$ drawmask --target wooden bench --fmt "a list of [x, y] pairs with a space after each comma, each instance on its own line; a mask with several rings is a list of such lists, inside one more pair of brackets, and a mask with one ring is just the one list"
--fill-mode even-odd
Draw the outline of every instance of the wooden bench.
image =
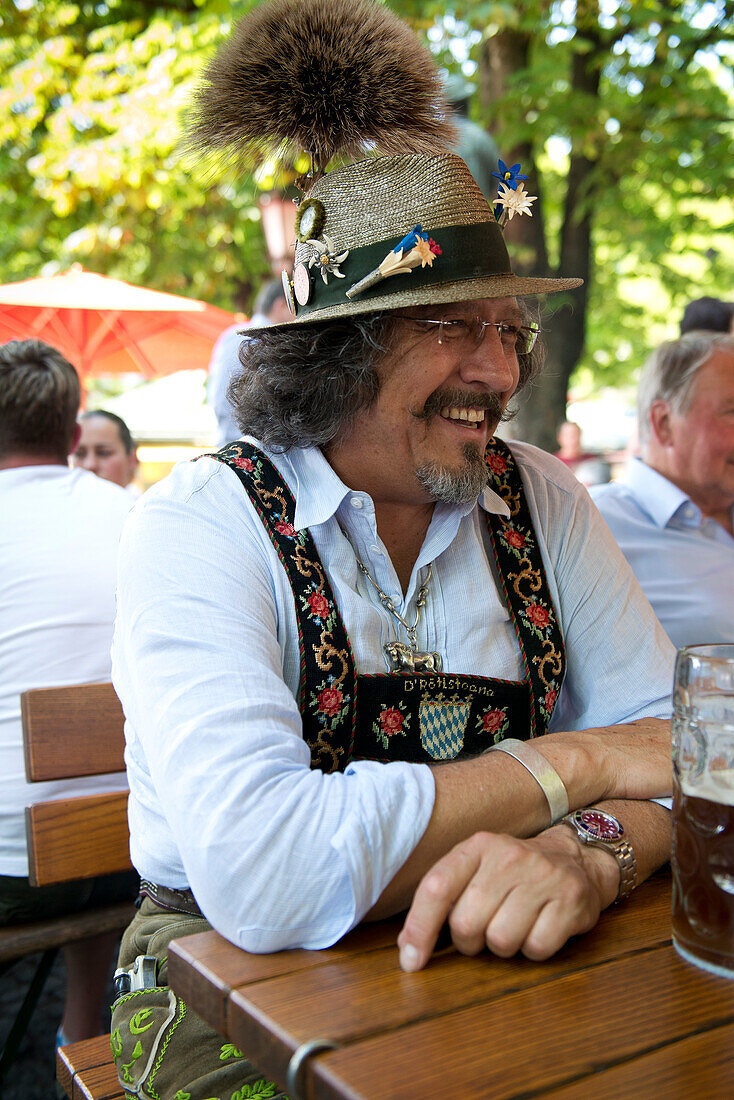
[[[21, 696], [26, 775], [30, 782], [66, 778], [79, 778], [124, 770], [123, 712], [111, 683], [32, 690]], [[94, 795], [85, 795], [36, 803], [26, 809], [30, 883], [37, 887], [131, 870], [126, 790]], [[53, 919], [0, 929], [0, 973], [18, 958], [41, 951], [42, 958], [0, 1056], [0, 1084], [16, 1054], [59, 947], [105, 932], [122, 932], [134, 914], [132, 903], [124, 902]], [[124, 1096], [112, 1062], [108, 1035], [68, 1046], [57, 1053], [58, 1079], [73, 1100], [115, 1100]]]

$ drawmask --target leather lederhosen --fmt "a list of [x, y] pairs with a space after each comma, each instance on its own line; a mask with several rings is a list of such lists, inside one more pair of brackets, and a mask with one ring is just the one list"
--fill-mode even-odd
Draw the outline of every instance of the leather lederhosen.
[[527, 739], [546, 732], [560, 690], [565, 667], [564, 647], [520, 475], [508, 446], [495, 438], [486, 452], [488, 483], [509, 505], [511, 518], [487, 514], [490, 538], [503, 591], [518, 638], [525, 671], [524, 681], [510, 681], [451, 672], [417, 675], [398, 673], [357, 675], [349, 640], [326, 574], [309, 531], [294, 528], [295, 501], [285, 481], [264, 453], [249, 443], [237, 442], [210, 456], [232, 468], [251, 499], [287, 573], [295, 601], [300, 657], [298, 701], [312, 764], [326, 772], [345, 769], [352, 759], [429, 763], [475, 755], [506, 736]]

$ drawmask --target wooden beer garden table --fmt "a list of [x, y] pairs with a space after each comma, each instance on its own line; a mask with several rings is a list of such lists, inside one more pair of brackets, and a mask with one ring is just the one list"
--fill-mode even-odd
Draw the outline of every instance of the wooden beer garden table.
[[329, 1040], [337, 1047], [304, 1057], [298, 1077], [301, 1097], [318, 1100], [399, 1100], [543, 1097], [564, 1100], [629, 1097], [716, 1100], [734, 1097], [734, 983], [689, 965], [677, 956], [670, 939], [671, 877], [666, 869], [638, 888], [627, 903], [604, 912], [596, 929], [572, 942], [550, 961], [535, 963], [520, 957], [504, 961], [487, 953], [467, 958], [448, 948], [435, 956], [423, 971], [410, 975], [400, 971], [395, 943], [400, 920], [361, 926], [329, 950], [250, 955], [210, 931], [173, 942], [169, 956], [169, 981], [190, 1006], [284, 1089], [291, 1057], [309, 1040]]

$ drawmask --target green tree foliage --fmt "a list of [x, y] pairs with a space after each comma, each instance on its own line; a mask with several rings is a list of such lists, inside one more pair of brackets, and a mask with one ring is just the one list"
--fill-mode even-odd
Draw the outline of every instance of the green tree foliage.
[[[522, 433], [550, 447], [574, 369], [608, 383], [627, 378], [659, 340], [674, 333], [685, 300], [706, 293], [731, 298], [734, 281], [731, 192], [733, 3], [713, 0], [456, 0], [451, 9], [437, 0], [390, 0], [390, 5], [428, 38], [440, 64], [451, 70], [476, 68], [475, 116], [495, 135], [506, 161], [522, 160], [531, 193], [539, 195], [534, 218], [515, 218], [506, 229], [518, 270], [584, 275], [584, 290], [548, 300], [545, 317], [550, 361], [524, 418]], [[267, 271], [254, 178], [209, 176], [181, 154], [182, 117], [201, 67], [238, 19], [256, 0], [43, 0], [7, 0], [0, 16], [0, 59], [5, 76], [0, 96], [0, 281], [9, 281], [68, 266], [71, 262], [164, 290], [195, 295], [228, 308], [244, 305]]]
[[734, 247], [732, 243], [732, 57], [734, 53], [734, 4], [685, 0], [525, 0], [455, 3], [447, 21], [440, 5], [405, 0], [395, 5], [406, 16], [445, 27], [443, 38], [433, 37], [446, 68], [454, 67], [468, 29], [476, 32], [472, 58], [476, 63], [478, 114], [497, 140], [507, 163], [520, 159], [530, 178], [528, 189], [539, 196], [534, 219], [515, 219], [507, 229], [518, 267], [539, 273], [581, 275], [587, 280], [583, 289], [549, 301], [546, 323], [549, 360], [543, 378], [524, 413], [521, 434], [552, 448], [556, 423], [563, 418], [569, 376], [579, 365], [601, 382], [623, 381], [661, 339], [677, 334], [677, 322], [686, 300], [706, 294], [734, 298]]
[[0, 241], [0, 276], [4, 282], [34, 275], [47, 263], [62, 269], [77, 260], [92, 269], [168, 291], [191, 295], [231, 309], [243, 303], [268, 271], [252, 177], [212, 182], [194, 169], [181, 152], [181, 120], [201, 66], [230, 28], [232, 19], [246, 12], [248, 3], [147, 3], [142, 0], [110, 0], [106, 3], [29, 2], [4, 5], [0, 33], [0, 55], [6, 76], [0, 96], [0, 217], [5, 228]]

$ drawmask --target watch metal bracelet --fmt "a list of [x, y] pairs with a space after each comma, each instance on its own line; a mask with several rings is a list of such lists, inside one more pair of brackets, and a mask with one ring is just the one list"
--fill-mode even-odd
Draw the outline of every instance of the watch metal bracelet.
[[[572, 828], [580, 842], [591, 847], [597, 847], [608, 851], [617, 861], [620, 876], [617, 894], [613, 904], [617, 904], [627, 898], [633, 891], [637, 883], [637, 865], [633, 847], [624, 836], [624, 830], [616, 818], [605, 811], [594, 811], [589, 808], [568, 813], [561, 822]], [[590, 812], [595, 812], [612, 821], [619, 831], [618, 839], [608, 839], [592, 835], [588, 828], [583, 822], [584, 816]]]
[[569, 812], [568, 794], [562, 780], [556, 771], [543, 755], [527, 743], [515, 738], [507, 738], [485, 750], [485, 754], [494, 751], [502, 751], [513, 757], [528, 770], [543, 791], [549, 806], [551, 818], [550, 825], [555, 824]]

